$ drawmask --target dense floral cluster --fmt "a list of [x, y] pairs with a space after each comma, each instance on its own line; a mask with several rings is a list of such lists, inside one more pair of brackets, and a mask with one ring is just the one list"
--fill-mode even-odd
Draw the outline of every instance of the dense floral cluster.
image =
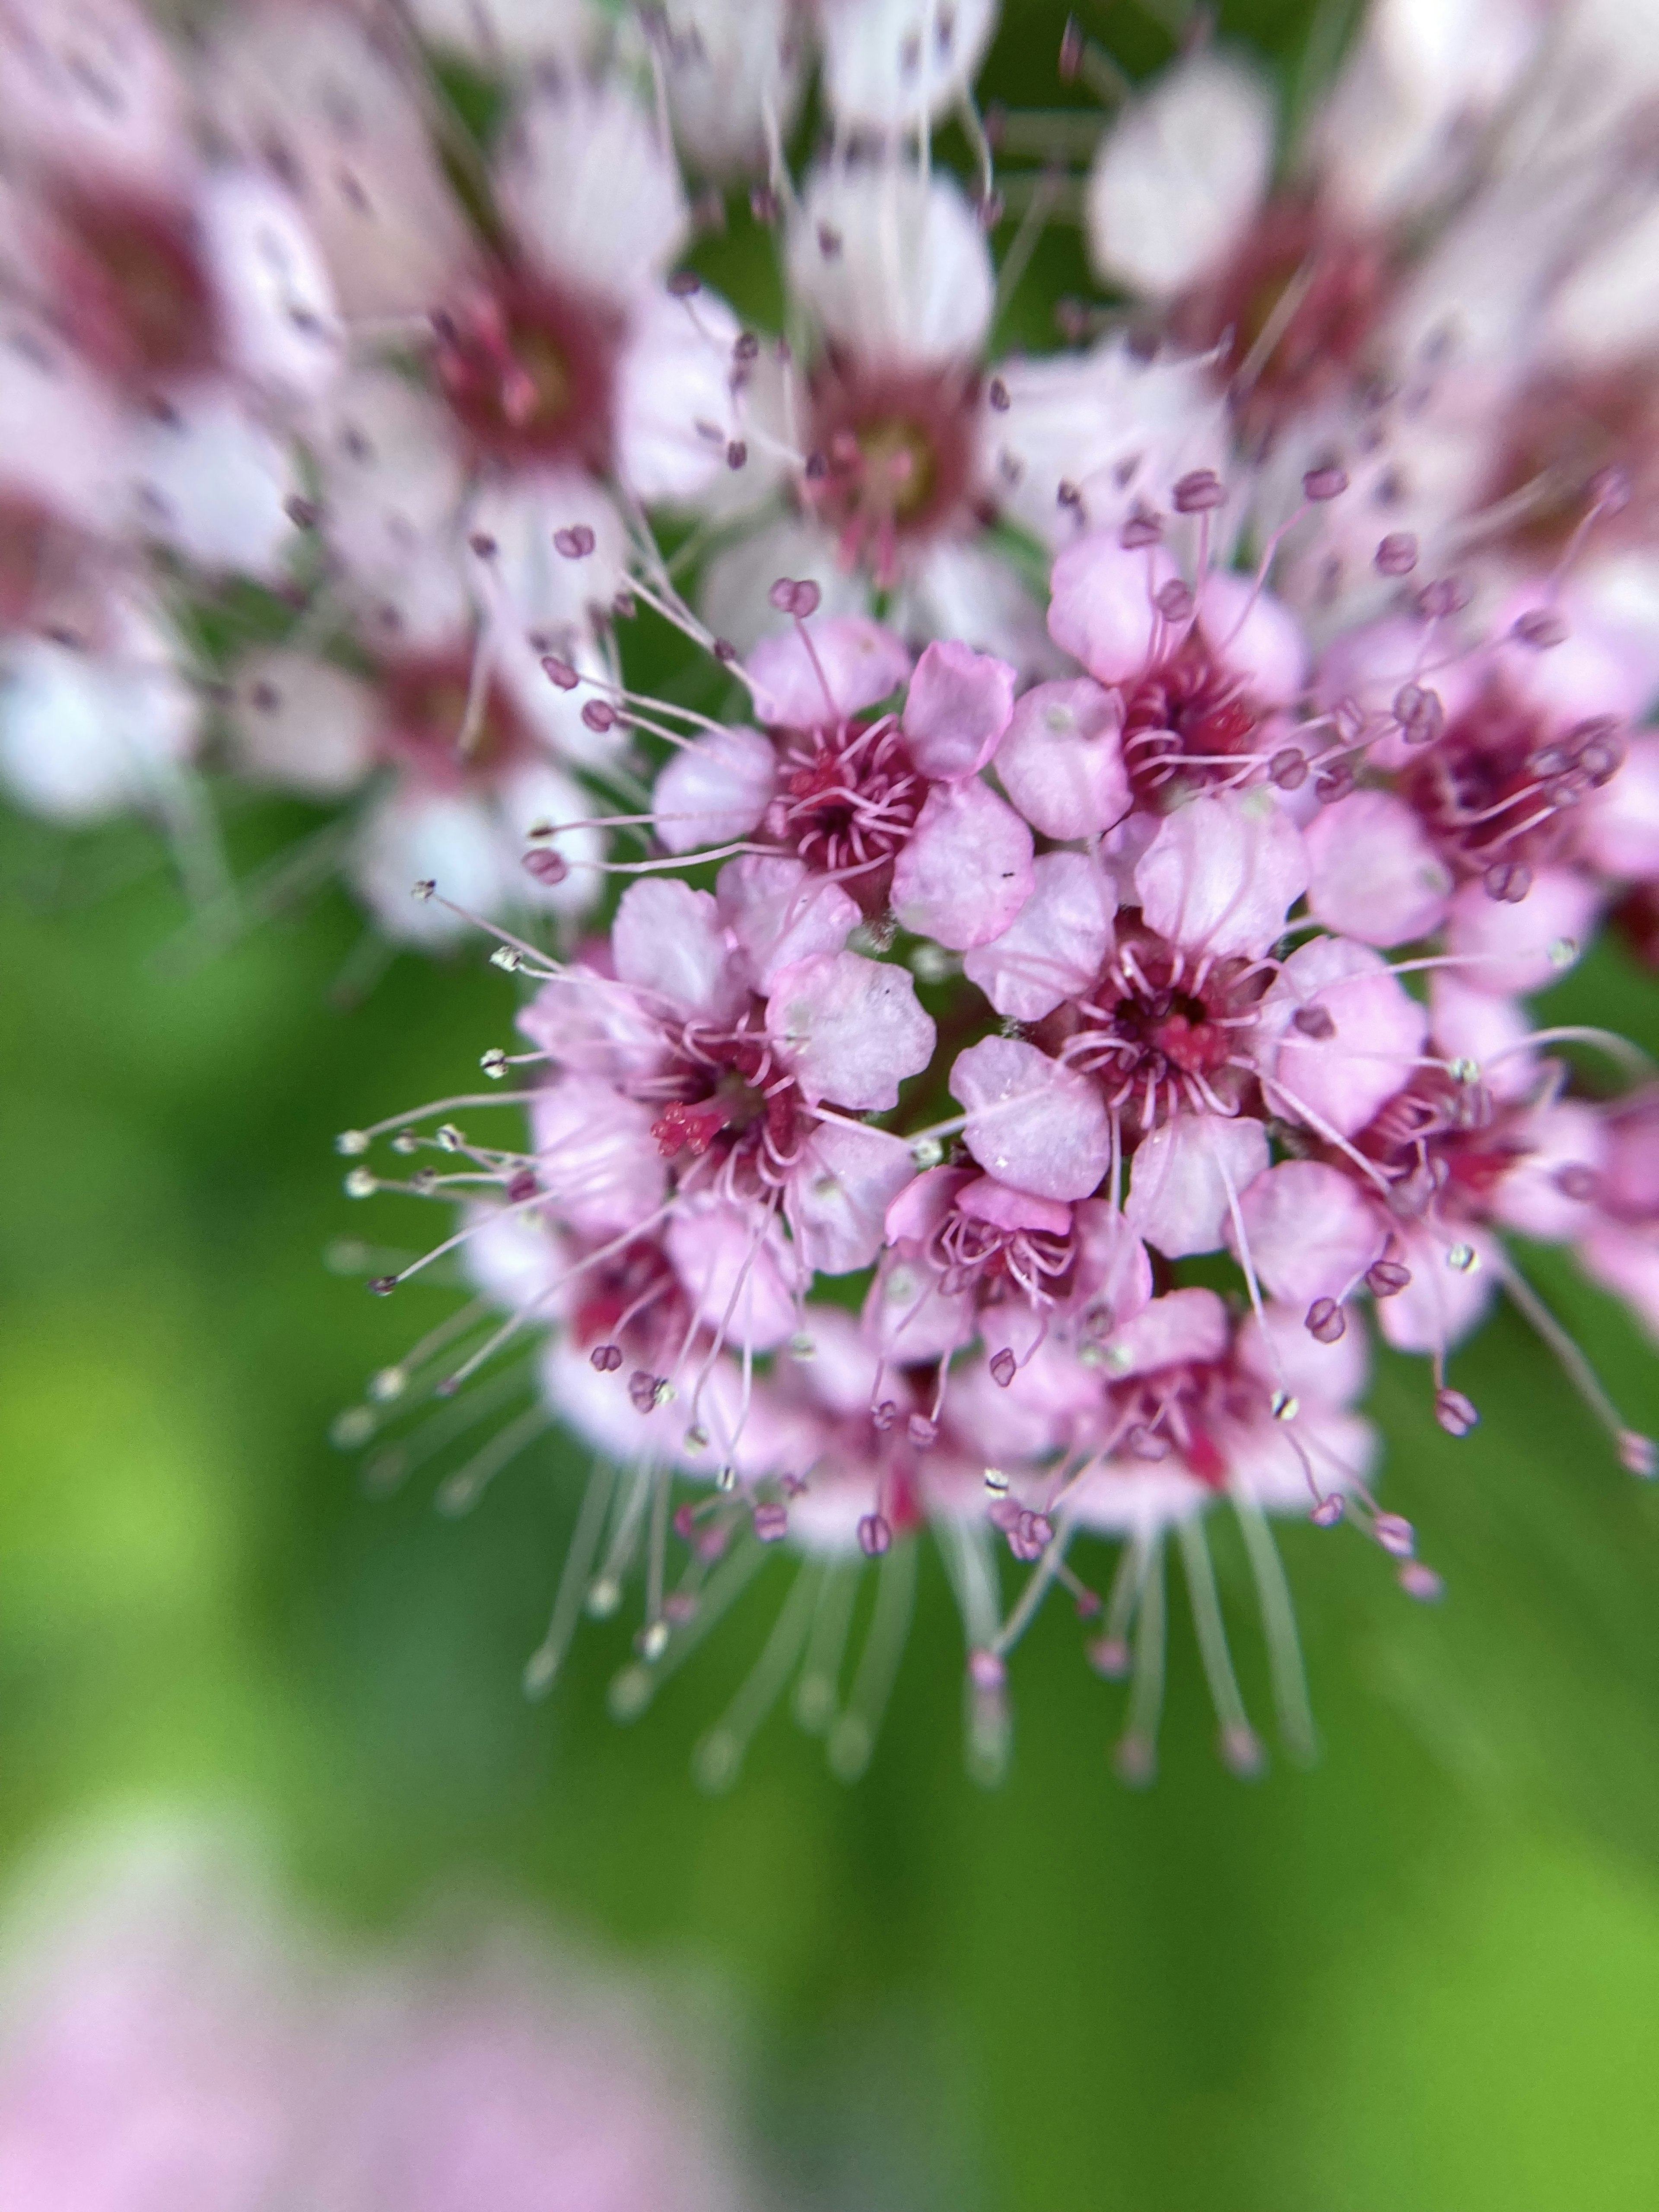
[[760, 2193], [733, 2157], [715, 2066], [677, 2046], [662, 1996], [558, 1951], [526, 1919], [457, 1917], [417, 1942], [352, 1954], [280, 1904], [226, 1836], [193, 1826], [151, 1823], [54, 1856], [27, 1895], [9, 1902], [0, 1998], [0, 2188], [12, 2212], [90, 2212], [164, 2203], [176, 2212], [269, 2212], [273, 2206], [327, 2206], [343, 2212], [532, 2212], [549, 2205], [621, 2212], [650, 2203], [669, 2212], [742, 2212]]
[[[1150, 1772], [1162, 1681], [1165, 1553], [1178, 1548], [1229, 1762], [1261, 1760], [1228, 1656], [1206, 1527], [1231, 1507], [1259, 1587], [1285, 1738], [1311, 1740], [1272, 1514], [1357, 1525], [1419, 1597], [1439, 1583], [1371, 1487], [1378, 1438], [1362, 1412], [1370, 1334], [1425, 1360], [1434, 1416], [1454, 1436], [1479, 1418], [1449, 1363], [1501, 1292], [1529, 1316], [1636, 1474], [1654, 1465], [1508, 1250], [1510, 1235], [1570, 1246], [1659, 1334], [1659, 1100], [1628, 1046], [1528, 1012], [1609, 916], [1650, 956], [1659, 922], [1659, 199], [1650, 144], [1659, 49], [1616, 7], [1377, 0], [1329, 91], [1282, 155], [1273, 89], [1201, 37], [1139, 90], [1073, 29], [1059, 63], [1112, 110], [979, 116], [970, 88], [995, 11], [930, 0], [644, 8], [415, 6], [429, 51], [341, 5], [236, 9], [186, 59], [103, 6], [9, 34], [3, 65], [38, 88], [15, 179], [27, 263], [4, 374], [3, 577], [20, 576], [0, 754], [14, 787], [63, 814], [175, 794], [204, 729], [235, 774], [349, 802], [323, 836], [386, 935], [437, 947], [483, 922], [532, 994], [485, 1073], [520, 1082], [345, 1135], [352, 1195], [398, 1188], [465, 1208], [455, 1233], [375, 1289], [459, 1258], [474, 1294], [343, 1419], [345, 1442], [504, 1364], [373, 1467], [387, 1480], [530, 1385], [532, 1397], [445, 1486], [458, 1505], [553, 1421], [599, 1455], [532, 1686], [550, 1683], [581, 1611], [613, 1612], [642, 1556], [644, 1617], [617, 1703], [637, 1711], [775, 1545], [803, 1563], [755, 1672], [699, 1754], [718, 1784], [798, 1665], [797, 1707], [848, 1773], [867, 1757], [908, 1615], [918, 1531], [938, 1537], [964, 1620], [975, 1762], [1001, 1758], [1008, 1651], [1055, 1584], [1070, 1593], [1102, 1673], [1133, 1675], [1123, 1770]], [[204, 684], [169, 653], [160, 576], [252, 577], [288, 617]], [[998, 318], [1048, 221], [1073, 210], [1110, 304], [1066, 303], [1058, 351], [994, 358]], [[780, 247], [784, 331], [749, 328], [682, 261], [738, 178]], [[501, 109], [483, 137], [460, 133], [428, 58], [460, 44]], [[638, 624], [687, 646], [682, 676], [641, 689], [628, 641]], [[785, 152], [814, 59], [823, 138], [799, 175]], [[1091, 1531], [1121, 1540], [1115, 1579], [1098, 1593], [1071, 1556]], [[848, 1665], [858, 1565], [881, 1563], [867, 1641]], [[527, 1141], [471, 1123], [484, 1104], [526, 1109]], [[971, 184], [935, 159], [945, 122], [960, 125]], [[1030, 1571], [1005, 1606], [1002, 1554]]]

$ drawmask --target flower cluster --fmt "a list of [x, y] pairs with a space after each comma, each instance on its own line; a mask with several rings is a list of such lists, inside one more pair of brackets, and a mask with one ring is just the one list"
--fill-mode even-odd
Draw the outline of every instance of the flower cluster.
[[520, 1920], [457, 1925], [418, 1944], [351, 1957], [276, 1904], [240, 1854], [212, 1832], [155, 1823], [49, 1862], [38, 1893], [8, 1911], [6, 1973], [0, 1987], [0, 2185], [15, 2212], [131, 2212], [162, 2202], [181, 2212], [265, 2212], [271, 2205], [329, 2205], [344, 2212], [457, 2212], [562, 2205], [622, 2212], [649, 2201], [672, 2212], [729, 2212], [757, 2196], [728, 2148], [712, 2068], [677, 2048], [653, 1994], [552, 1951], [541, 1931]]
[[[1659, 932], [1659, 533], [1652, 507], [1659, 389], [1651, 40], [1599, 0], [1376, 0], [1338, 76], [1280, 158], [1273, 91], [1245, 62], [1200, 38], [1140, 89], [1073, 27], [1060, 69], [1102, 106], [980, 117], [971, 84], [995, 24], [989, 0], [538, 8], [416, 0], [394, 40], [325, 0], [261, 0], [185, 58], [103, 3], [4, 50], [40, 88], [17, 165], [33, 316], [0, 380], [29, 434], [0, 501], [0, 579], [21, 574], [0, 754], [13, 785], [69, 813], [180, 779], [207, 704], [230, 772], [345, 804], [321, 835], [388, 938], [439, 947], [482, 922], [525, 983], [524, 1050], [484, 1056], [499, 1088], [346, 1134], [351, 1195], [397, 1189], [464, 1209], [453, 1234], [374, 1286], [459, 1266], [473, 1293], [342, 1417], [342, 1441], [367, 1443], [409, 1406], [492, 1376], [368, 1464], [386, 1481], [527, 1394], [441, 1493], [457, 1507], [554, 1422], [599, 1455], [532, 1686], [552, 1682], [581, 1611], [614, 1612], [642, 1559], [643, 1620], [615, 1702], [637, 1711], [775, 1547], [800, 1565], [755, 1672], [698, 1753], [705, 1779], [726, 1782], [787, 1680], [842, 1773], [867, 1759], [908, 1619], [919, 1530], [938, 1538], [963, 1617], [973, 1761], [993, 1771], [1006, 1747], [1006, 1658], [1047, 1594], [1068, 1592], [1100, 1672], [1131, 1675], [1123, 1771], [1151, 1772], [1162, 1680], [1166, 1554], [1179, 1551], [1228, 1761], [1261, 1761], [1229, 1658], [1207, 1531], [1231, 1508], [1259, 1589], [1284, 1739], [1312, 1737], [1272, 1515], [1359, 1528], [1419, 1598], [1440, 1584], [1372, 1487], [1378, 1438], [1362, 1411], [1370, 1334], [1427, 1362], [1429, 1404], [1453, 1436], [1479, 1418], [1449, 1362], [1501, 1292], [1528, 1316], [1634, 1473], [1654, 1466], [1510, 1250], [1510, 1235], [1568, 1246], [1659, 1334], [1659, 1098], [1620, 1040], [1530, 1012], [1608, 919], [1648, 957]], [[159, 645], [157, 574], [252, 577], [283, 617], [224, 647], [210, 683], [185, 681]], [[740, 180], [778, 252], [782, 328], [749, 325], [685, 264]], [[1008, 353], [1000, 317], [1051, 220], [1074, 215], [1108, 301], [1065, 303], [1057, 349]], [[459, 46], [496, 101], [489, 130], [463, 131], [430, 58]], [[822, 140], [792, 165], [793, 121], [816, 58]], [[1121, 1540], [1109, 1588], [1079, 1571], [1091, 1531]], [[849, 1659], [862, 1561], [878, 1583], [860, 1657]], [[143, 686], [112, 607], [149, 624]], [[522, 1108], [529, 1136], [472, 1121], [484, 1105]], [[948, 120], [969, 153], [966, 182], [938, 157]], [[65, 630], [60, 588], [98, 620]]]

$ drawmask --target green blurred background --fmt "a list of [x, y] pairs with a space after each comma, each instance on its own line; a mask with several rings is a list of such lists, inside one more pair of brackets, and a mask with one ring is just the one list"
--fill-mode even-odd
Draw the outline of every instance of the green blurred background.
[[[605, 1717], [605, 1685], [627, 1653], [625, 1621], [585, 1628], [554, 1696], [532, 1706], [520, 1693], [573, 1523], [582, 1461], [549, 1443], [526, 1456], [459, 1522], [434, 1513], [429, 1481], [373, 1500], [327, 1428], [425, 1318], [324, 1268], [336, 1239], [398, 1232], [342, 1197], [335, 1131], [475, 1082], [478, 1052], [507, 1036], [513, 986], [473, 956], [437, 970], [404, 958], [355, 1012], [329, 999], [360, 925], [338, 894], [182, 975], [156, 956], [180, 924], [179, 896], [126, 832], [71, 842], [4, 823], [0, 1129], [8, 1172], [0, 1249], [0, 1874], [60, 1827], [138, 1796], [254, 1808], [273, 1827], [297, 1881], [336, 1914], [382, 1926], [455, 1882], [520, 1892], [629, 1954], [713, 1977], [740, 2011], [739, 2067], [766, 2170], [803, 2206], [965, 2212], [1650, 2212], [1659, 2190], [1659, 1493], [1626, 1477], [1520, 1324], [1502, 1316], [1457, 1364], [1485, 1425], [1461, 1444], [1433, 1427], [1421, 1369], [1386, 1364], [1375, 1402], [1389, 1435], [1388, 1500], [1415, 1519], [1448, 1598], [1415, 1607], [1352, 1536], [1284, 1532], [1325, 1748], [1319, 1765], [1243, 1785], [1221, 1771], [1190, 1631], [1177, 1604], [1161, 1780], [1144, 1796], [1121, 1788], [1109, 1764], [1123, 1694], [1091, 1677], [1065, 1609], [1051, 1607], [1018, 1655], [1017, 1753], [1007, 1784], [987, 1796], [962, 1771], [959, 1630], [931, 1557], [906, 1663], [872, 1771], [850, 1790], [780, 1714], [728, 1797], [695, 1791], [689, 1751], [740, 1678], [776, 1607], [769, 1577], [633, 1729]], [[1656, 1363], [1627, 1318], [1546, 1255], [1534, 1271], [1640, 1425], [1659, 1429]], [[1605, 949], [1555, 999], [1659, 1048], [1659, 993]], [[1010, 6], [986, 94], [1047, 101], [1062, 9]], [[1082, 264], [1061, 234], [1019, 307], [1033, 337]], [[1096, 20], [1115, 52], [1143, 69], [1168, 43], [1127, 9]], [[275, 806], [237, 824], [240, 857], [276, 849], [310, 818]], [[1306, 10], [1225, 10], [1230, 27], [1288, 52]], [[1237, 1639], [1252, 1706], [1267, 1709], [1258, 1650]], [[1224, 1556], [1231, 1614], [1249, 1601]]]

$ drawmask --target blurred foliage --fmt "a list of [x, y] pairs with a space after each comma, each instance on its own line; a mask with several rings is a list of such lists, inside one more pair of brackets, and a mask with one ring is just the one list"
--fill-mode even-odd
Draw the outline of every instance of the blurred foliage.
[[[774, 1618], [788, 1570], [780, 1562], [634, 1729], [606, 1718], [605, 1685], [627, 1655], [626, 1621], [586, 1626], [549, 1702], [520, 1696], [574, 1519], [581, 1462], [550, 1442], [507, 1473], [465, 1519], [440, 1519], [427, 1481], [374, 1501], [326, 1440], [331, 1418], [405, 1341], [411, 1319], [321, 1265], [337, 1239], [386, 1231], [341, 1197], [334, 1131], [473, 1082], [478, 1051], [507, 1036], [512, 986], [472, 956], [435, 970], [406, 957], [349, 1013], [329, 1000], [361, 926], [338, 894], [185, 972], [164, 957], [182, 908], [137, 832], [63, 842], [15, 821], [1, 827], [0, 1139], [9, 1169], [0, 1246], [0, 1845], [8, 1863], [57, 1826], [137, 1794], [253, 1804], [271, 1820], [302, 1878], [341, 1912], [385, 1922], [445, 1883], [523, 1887], [569, 1921], [715, 1977], [748, 2010], [752, 2109], [781, 2186], [806, 2206], [978, 2212], [1645, 2212], [1659, 2197], [1659, 1493], [1626, 1477], [1520, 1322], [1502, 1316], [1458, 1362], [1486, 1421], [1459, 1444], [1434, 1428], [1421, 1369], [1385, 1362], [1375, 1401], [1390, 1437], [1387, 1489], [1449, 1583], [1442, 1607], [1414, 1607], [1352, 1536], [1284, 1533], [1326, 1749], [1317, 1766], [1242, 1785], [1220, 1770], [1193, 1640], [1177, 1604], [1160, 1782], [1134, 1796], [1110, 1775], [1122, 1693], [1089, 1674], [1076, 1624], [1051, 1605], [1018, 1655], [1015, 1768], [991, 1796], [962, 1772], [959, 1638], [937, 1560], [927, 1560], [908, 1658], [869, 1776], [849, 1791], [781, 1714], [729, 1796], [697, 1796], [687, 1759]], [[1554, 1255], [1535, 1255], [1536, 1276], [1642, 1425], [1659, 1427], [1656, 1364], [1632, 1323]], [[1009, 101], [1049, 102], [1060, 9], [1010, 3], [987, 83]], [[1555, 997], [1659, 1048], [1655, 992], [1604, 948]], [[1033, 343], [1055, 294], [1084, 284], [1076, 236], [1048, 241], [1020, 305]], [[1169, 50], [1155, 24], [1121, 7], [1091, 23], [1137, 70]], [[274, 805], [235, 824], [244, 864], [302, 834], [313, 817]], [[1301, 36], [1307, 12], [1261, 3], [1223, 18], [1275, 46]], [[1237, 1638], [1252, 1706], [1267, 1705], [1259, 1652]], [[1250, 1608], [1223, 1547], [1230, 1615]]]

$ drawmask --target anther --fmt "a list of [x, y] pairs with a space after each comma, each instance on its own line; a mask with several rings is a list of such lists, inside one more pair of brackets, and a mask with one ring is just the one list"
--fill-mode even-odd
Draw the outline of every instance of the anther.
[[878, 1432], [884, 1432], [890, 1429], [896, 1419], [899, 1409], [896, 1401], [889, 1399], [873, 1405], [871, 1410], [872, 1425]]
[[1412, 1279], [1411, 1270], [1401, 1262], [1383, 1259], [1374, 1263], [1367, 1269], [1364, 1279], [1373, 1296], [1380, 1299], [1397, 1295], [1408, 1286]]
[[1378, 1542], [1392, 1555], [1399, 1559], [1410, 1559], [1415, 1551], [1415, 1532], [1409, 1521], [1399, 1515], [1383, 1512], [1376, 1516], [1375, 1530]]
[[1571, 937], [1564, 935], [1553, 940], [1547, 950], [1547, 958], [1551, 966], [1559, 970], [1564, 970], [1572, 965], [1578, 957], [1580, 947], [1577, 940]]
[[989, 1370], [994, 1382], [1000, 1387], [1006, 1388], [1012, 1383], [1017, 1370], [1017, 1360], [1011, 1348], [1004, 1347], [997, 1352], [989, 1363]]
[[1534, 609], [1523, 613], [1512, 626], [1511, 635], [1519, 642], [1536, 650], [1548, 649], [1564, 641], [1569, 634], [1568, 625], [1558, 612], [1547, 609]]
[[881, 1556], [890, 1549], [892, 1542], [892, 1528], [885, 1517], [877, 1512], [861, 1517], [857, 1526], [857, 1538], [861, 1549], [866, 1557], [874, 1558]]
[[911, 1443], [918, 1449], [928, 1449], [937, 1439], [939, 1430], [938, 1423], [927, 1416], [919, 1413], [910, 1415], [907, 1426], [907, 1431]]
[[357, 1167], [349, 1171], [343, 1179], [343, 1187], [345, 1196], [354, 1200], [361, 1200], [374, 1195], [380, 1187], [379, 1179], [368, 1168]]
[[1410, 573], [1416, 566], [1419, 555], [1417, 538], [1408, 532], [1387, 534], [1378, 544], [1373, 563], [1380, 573], [1390, 576], [1402, 576]]
[[1011, 397], [1005, 381], [1000, 377], [994, 377], [988, 386], [988, 401], [993, 410], [1001, 413], [1008, 411], [1011, 405]]
[[509, 945], [498, 945], [489, 955], [489, 963], [507, 974], [517, 973], [523, 964], [523, 955], [515, 948]]
[[337, 1153], [349, 1157], [361, 1156], [369, 1151], [371, 1140], [367, 1133], [360, 1130], [353, 1129], [339, 1133], [335, 1139], [335, 1148]]
[[1472, 594], [1470, 587], [1458, 577], [1453, 576], [1434, 580], [1424, 587], [1419, 596], [1419, 610], [1426, 617], [1433, 619], [1442, 618], [1459, 611], [1468, 604]]
[[1431, 1602], [1437, 1601], [1443, 1595], [1444, 1584], [1441, 1576], [1420, 1562], [1413, 1560], [1401, 1565], [1397, 1577], [1400, 1587], [1407, 1595], [1419, 1601]]
[[1309, 771], [1308, 757], [1295, 746], [1286, 746], [1276, 752], [1268, 762], [1268, 777], [1276, 787], [1287, 792], [1297, 790], [1305, 781]]
[[1340, 1493], [1333, 1492], [1320, 1498], [1311, 1510], [1309, 1516], [1312, 1524], [1322, 1529], [1335, 1527], [1344, 1517], [1344, 1500]]
[[530, 850], [523, 854], [521, 865], [530, 876], [543, 885], [550, 887], [563, 882], [568, 874], [568, 866], [562, 855], [550, 847]]
[[540, 664], [544, 672], [558, 688], [566, 690], [575, 690], [580, 680], [576, 670], [566, 660], [557, 656], [550, 654], [543, 657]]
[[585, 557], [593, 552], [596, 543], [595, 533], [590, 526], [581, 524], [558, 529], [554, 532], [553, 542], [556, 551], [563, 557], [574, 559]]
[[1119, 544], [1126, 550], [1137, 550], [1160, 541], [1162, 537], [1162, 520], [1157, 514], [1143, 506], [1138, 505], [1122, 526], [1119, 534]]
[[1426, 745], [1439, 737], [1444, 726], [1444, 712], [1442, 702], [1435, 690], [1413, 684], [1406, 684], [1394, 696], [1393, 711], [1407, 744], [1413, 745]]
[[733, 345], [734, 357], [739, 362], [746, 363], [754, 362], [760, 354], [760, 341], [758, 336], [751, 331], [744, 331], [739, 334]]
[[1486, 896], [1498, 902], [1515, 904], [1525, 899], [1532, 887], [1533, 872], [1526, 863], [1510, 860], [1495, 862], [1486, 870], [1482, 878], [1482, 884]]
[[1273, 1418], [1277, 1421], [1287, 1423], [1295, 1419], [1299, 1413], [1299, 1401], [1293, 1394], [1281, 1387], [1273, 1392], [1270, 1403]]
[[1345, 471], [1333, 465], [1310, 471], [1303, 477], [1303, 488], [1305, 497], [1311, 502], [1322, 503], [1334, 500], [1348, 489], [1349, 479]]
[[996, 1653], [985, 1649], [980, 1649], [971, 1652], [968, 1664], [969, 1675], [975, 1687], [983, 1692], [995, 1692], [1005, 1688], [1006, 1681], [1006, 1665]]
[[586, 1610], [592, 1617], [601, 1620], [611, 1617], [620, 1606], [623, 1594], [620, 1583], [613, 1576], [602, 1576], [591, 1585], [586, 1598]]
[[1588, 1203], [1596, 1199], [1600, 1188], [1600, 1178], [1595, 1170], [1582, 1163], [1569, 1163], [1555, 1170], [1553, 1180], [1556, 1188], [1565, 1197], [1577, 1202]]
[[1328, 1297], [1316, 1299], [1309, 1308], [1305, 1319], [1305, 1326], [1310, 1334], [1322, 1344], [1329, 1345], [1340, 1341], [1346, 1331], [1346, 1314], [1340, 1303]]
[[436, 890], [436, 879], [426, 878], [417, 880], [411, 888], [411, 894], [419, 902], [429, 902]]
[[798, 1332], [790, 1338], [788, 1347], [791, 1357], [799, 1362], [809, 1362], [817, 1356], [817, 1345], [811, 1336], [803, 1332]]
[[385, 1275], [370, 1279], [368, 1286], [373, 1294], [382, 1297], [388, 1296], [398, 1286], [398, 1278], [395, 1275]]
[[1439, 1425], [1450, 1436], [1460, 1438], [1470, 1433], [1479, 1423], [1480, 1414], [1471, 1399], [1458, 1390], [1443, 1386], [1436, 1394], [1435, 1415]]
[[781, 1503], [769, 1502], [757, 1505], [753, 1511], [752, 1524], [755, 1535], [762, 1541], [770, 1543], [781, 1540], [787, 1534], [787, 1510]]
[[995, 1497], [1000, 1498], [1006, 1496], [1009, 1487], [1008, 1478], [1001, 1468], [988, 1465], [984, 1471], [984, 1486], [988, 1492]]
[[1625, 1429], [1618, 1433], [1616, 1445], [1620, 1462], [1629, 1473], [1644, 1479], [1652, 1479], [1659, 1469], [1659, 1450], [1652, 1439], [1637, 1431]]
[[459, 1127], [451, 1123], [439, 1125], [434, 1133], [435, 1140], [440, 1149], [449, 1154], [456, 1153], [464, 1147], [465, 1141], [464, 1133]]
[[1186, 584], [1178, 579], [1170, 579], [1154, 595], [1154, 603], [1165, 619], [1172, 623], [1184, 623], [1191, 617], [1194, 605], [1194, 596]]
[[477, 532], [469, 535], [468, 544], [474, 555], [482, 559], [493, 558], [498, 550], [497, 540], [487, 532]]
[[585, 702], [581, 709], [581, 719], [585, 726], [597, 732], [609, 732], [618, 720], [615, 710], [606, 701], [593, 699]]
[[1475, 1248], [1468, 1243], [1461, 1242], [1449, 1246], [1446, 1255], [1446, 1265], [1455, 1272], [1468, 1273], [1474, 1272], [1479, 1266], [1479, 1255]]
[[667, 288], [672, 295], [679, 298], [687, 298], [696, 295], [701, 289], [701, 280], [695, 271], [682, 269], [672, 273], [667, 280]]
[[482, 1072], [490, 1079], [500, 1080], [505, 1077], [507, 1067], [507, 1057], [504, 1050], [499, 1048], [491, 1048], [482, 1055], [479, 1062]]
[[1177, 512], [1186, 514], [1215, 510], [1225, 502], [1227, 492], [1218, 476], [1212, 470], [1201, 469], [1188, 472], [1177, 480], [1173, 489], [1172, 500]]
[[1291, 1026], [1302, 1035], [1314, 1041], [1328, 1042], [1335, 1037], [1338, 1027], [1328, 1007], [1316, 1003], [1299, 1007], [1291, 1018]]
[[726, 459], [728, 468], [734, 471], [741, 470], [747, 464], [748, 450], [746, 443], [740, 440], [728, 441], [726, 449]]
[[1222, 1729], [1219, 1741], [1220, 1756], [1229, 1771], [1240, 1779], [1255, 1778], [1263, 1772], [1267, 1764], [1266, 1756], [1260, 1739], [1248, 1725], [1235, 1723]]
[[594, 1346], [589, 1355], [591, 1365], [600, 1373], [614, 1372], [621, 1367], [623, 1357], [621, 1346], [614, 1342], [605, 1342]]

